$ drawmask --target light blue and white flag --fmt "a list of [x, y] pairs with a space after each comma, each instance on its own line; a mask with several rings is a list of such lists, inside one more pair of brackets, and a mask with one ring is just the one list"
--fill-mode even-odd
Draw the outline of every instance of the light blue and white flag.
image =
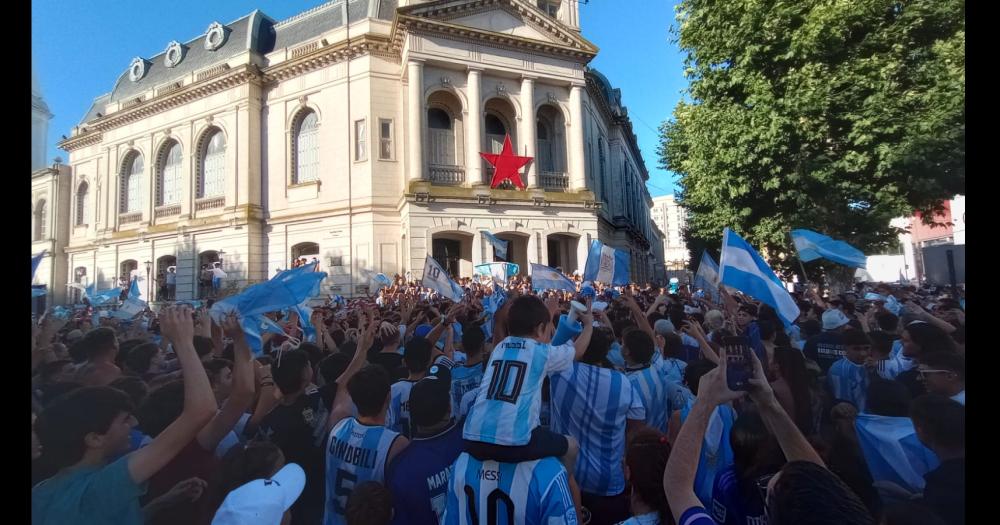
[[477, 265], [474, 268], [475, 274], [490, 277], [497, 282], [506, 284], [508, 280], [519, 272], [519, 265], [507, 262], [495, 262]]
[[262, 336], [267, 333], [273, 333], [279, 335], [285, 335], [284, 331], [279, 325], [269, 318], [263, 315], [255, 315], [242, 318], [241, 323], [248, 345], [254, 355], [259, 357], [263, 351]]
[[143, 287], [139, 285], [140, 277], [137, 276], [132, 279], [128, 293], [127, 298], [130, 299], [134, 299], [146, 302], [143, 292]]
[[464, 290], [450, 278], [448, 274], [433, 257], [427, 255], [421, 281], [423, 286], [431, 289], [443, 296], [455, 302], [460, 302], [464, 294]]
[[482, 302], [486, 319], [482, 326], [483, 331], [487, 339], [491, 339], [493, 332], [495, 315], [502, 305], [506, 302], [507, 298], [506, 294], [501, 287], [494, 285], [492, 294], [482, 298]]
[[371, 291], [376, 294], [380, 289], [392, 286], [393, 280], [383, 273], [378, 273], [371, 278], [371, 284], [372, 282]]
[[810, 230], [802, 229], [791, 230], [791, 237], [802, 261], [807, 262], [820, 258], [824, 258], [851, 267], [866, 268], [866, 257], [864, 253], [847, 243]]
[[509, 241], [503, 240], [498, 238], [489, 232], [482, 231], [484, 238], [493, 246], [495, 255], [498, 258], [506, 260], [509, 243]]
[[317, 342], [316, 340], [317, 332], [311, 321], [312, 309], [305, 302], [295, 306], [303, 332], [303, 337], [302, 341]]
[[550, 267], [535, 263], [531, 263], [531, 273], [532, 287], [534, 291], [553, 290], [563, 290], [576, 293], [576, 284], [562, 273]]
[[32, 270], [32, 274], [31, 279], [33, 281], [38, 267], [42, 259], [47, 252], [47, 250], [43, 250], [43, 251], [36, 255], [32, 257], [31, 262]]
[[110, 289], [98, 292], [90, 292], [88, 288], [87, 297], [92, 306], [99, 306], [117, 302], [120, 297], [122, 291], [120, 287], [115, 287]]
[[706, 250], [703, 253], [694, 281], [694, 285], [707, 293], [715, 300], [719, 297], [718, 287], [719, 283], [719, 267]]
[[591, 243], [584, 273], [584, 280], [594, 281], [606, 283], [616, 286], [623, 286], [629, 284], [630, 278], [630, 258], [628, 252], [610, 247], [595, 239]]
[[724, 231], [719, 276], [719, 284], [730, 286], [774, 308], [786, 327], [791, 325], [798, 317], [800, 312], [798, 307], [783, 285], [760, 255], [742, 238], [727, 227]]
[[855, 423], [859, 442], [865, 460], [876, 485], [889, 483], [897, 485], [911, 493], [922, 493], [925, 484], [924, 475], [939, 466], [939, 461], [935, 454], [918, 440], [911, 419], [907, 417], [888, 417], [862, 413], [857, 416]]

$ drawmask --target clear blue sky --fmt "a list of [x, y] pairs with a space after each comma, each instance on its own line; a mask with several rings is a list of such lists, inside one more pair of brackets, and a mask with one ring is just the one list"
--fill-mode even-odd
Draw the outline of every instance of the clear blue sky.
[[[172, 39], [183, 42], [203, 33], [212, 21], [231, 22], [257, 8], [278, 21], [320, 4], [323, 0], [173, 0], [169, 1], [85, 0], [32, 0], [32, 48], [34, 64], [45, 99], [55, 117], [50, 123], [48, 159], [69, 156], [54, 146], [83, 116], [96, 96], [111, 91], [115, 81], [136, 55], [148, 57], [161, 52]], [[606, 75], [615, 87], [621, 88], [650, 176], [648, 187], [652, 196], [670, 193], [675, 187], [673, 175], [656, 168], [657, 126], [669, 117], [686, 84], [682, 75], [682, 56], [669, 40], [668, 28], [674, 21], [674, 0], [590, 0], [580, 5], [582, 33], [602, 50], [591, 64]]]

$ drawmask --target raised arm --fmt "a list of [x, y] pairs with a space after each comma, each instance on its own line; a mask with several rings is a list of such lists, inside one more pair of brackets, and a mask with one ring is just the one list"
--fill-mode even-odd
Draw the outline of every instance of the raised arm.
[[651, 339], [655, 340], [655, 334], [646, 317], [630, 291], [626, 291], [624, 295], [624, 300], [631, 313], [633, 318], [641, 330], [647, 333]]
[[697, 322], [688, 320], [683, 323], [682, 331], [698, 340], [703, 357], [715, 364], [719, 364], [719, 357], [707, 339], [701, 326]]
[[224, 321], [223, 328], [226, 334], [234, 340], [234, 362], [232, 387], [230, 395], [223, 404], [220, 410], [212, 419], [198, 434], [197, 439], [204, 450], [214, 450], [225, 436], [234, 428], [236, 424], [253, 402], [254, 388], [254, 375], [252, 354], [245, 338], [243, 330], [236, 316], [231, 314]]
[[371, 346], [374, 336], [375, 324], [373, 320], [367, 319], [363, 315], [359, 317], [359, 326], [362, 330], [354, 356], [345, 371], [336, 379], [337, 389], [337, 394], [326, 423], [325, 434], [329, 434], [330, 430], [340, 421], [350, 415], [352, 402], [347, 391], [347, 385], [350, 380], [364, 365], [366, 361], [367, 349]]
[[195, 436], [202, 427], [216, 414], [217, 405], [207, 375], [193, 345], [194, 327], [190, 309], [186, 307], [168, 308], [161, 314], [162, 329], [166, 337], [170, 338], [183, 371], [184, 383], [184, 407], [180, 416], [157, 436], [151, 444], [134, 452], [129, 456], [128, 465], [130, 476], [135, 483], [142, 483], [150, 478], [174, 458]]
[[[765, 375], [760, 361], [755, 352], [750, 352], [753, 361], [754, 377], [749, 380], [751, 397], [759, 408], [761, 416], [766, 425], [777, 439], [787, 461], [807, 461], [825, 467], [823, 460], [806, 439], [787, 413], [781, 406], [775, 397], [772, 389]], [[797, 402], [806, 402], [801, 399]]]
[[583, 326], [583, 330], [574, 343], [575, 353], [575, 361], [581, 360], [589, 345], [593, 330], [593, 314], [591, 300], [587, 300], [587, 310], [580, 314], [579, 319]]

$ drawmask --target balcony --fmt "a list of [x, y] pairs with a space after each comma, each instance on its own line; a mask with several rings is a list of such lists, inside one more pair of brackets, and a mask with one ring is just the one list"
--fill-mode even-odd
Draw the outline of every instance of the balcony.
[[178, 202], [177, 204], [171, 204], [160, 206], [155, 209], [155, 216], [157, 219], [165, 217], [179, 215], [181, 210], [181, 206]]
[[542, 171], [540, 174], [540, 181], [543, 188], [548, 191], [566, 191], [569, 187], [569, 179], [567, 174], [563, 172], [556, 172]]
[[195, 202], [195, 211], [201, 211], [216, 208], [220, 208], [224, 206], [225, 202], [225, 195], [222, 196], [210, 197], [198, 199]]
[[121, 213], [119, 216], [119, 224], [126, 224], [138, 222], [142, 219], [142, 211], [137, 211], [135, 212]]
[[447, 185], [456, 185], [464, 183], [465, 179], [464, 167], [460, 166], [450, 166], [429, 164], [430, 181], [434, 184]]

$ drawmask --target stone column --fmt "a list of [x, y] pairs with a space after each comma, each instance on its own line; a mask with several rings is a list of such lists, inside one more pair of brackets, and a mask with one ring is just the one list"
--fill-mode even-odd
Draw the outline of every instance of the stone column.
[[423, 175], [424, 171], [422, 133], [424, 117], [423, 94], [423, 62], [411, 59], [408, 63], [408, 140], [407, 146], [408, 152], [408, 180], [412, 181], [424, 179]]
[[569, 152], [569, 167], [570, 189], [574, 191], [580, 191], [586, 188], [585, 168], [584, 157], [585, 153], [583, 131], [583, 114], [582, 101], [584, 89], [582, 85], [572, 85], [570, 93], [570, 116], [568, 148]]
[[481, 99], [481, 70], [470, 67], [468, 71], [467, 86], [468, 109], [465, 129], [466, 149], [466, 180], [468, 184], [490, 183], [483, 179], [482, 168], [483, 162], [479, 154], [482, 150], [482, 129], [483, 115]]
[[[537, 153], [536, 130], [536, 120], [534, 104], [534, 79], [529, 77], [523, 77], [520, 94], [521, 110], [521, 128], [519, 150], [514, 154], [535, 157]], [[527, 183], [529, 188], [540, 188], [539, 174], [536, 161], [532, 161], [527, 167]]]

